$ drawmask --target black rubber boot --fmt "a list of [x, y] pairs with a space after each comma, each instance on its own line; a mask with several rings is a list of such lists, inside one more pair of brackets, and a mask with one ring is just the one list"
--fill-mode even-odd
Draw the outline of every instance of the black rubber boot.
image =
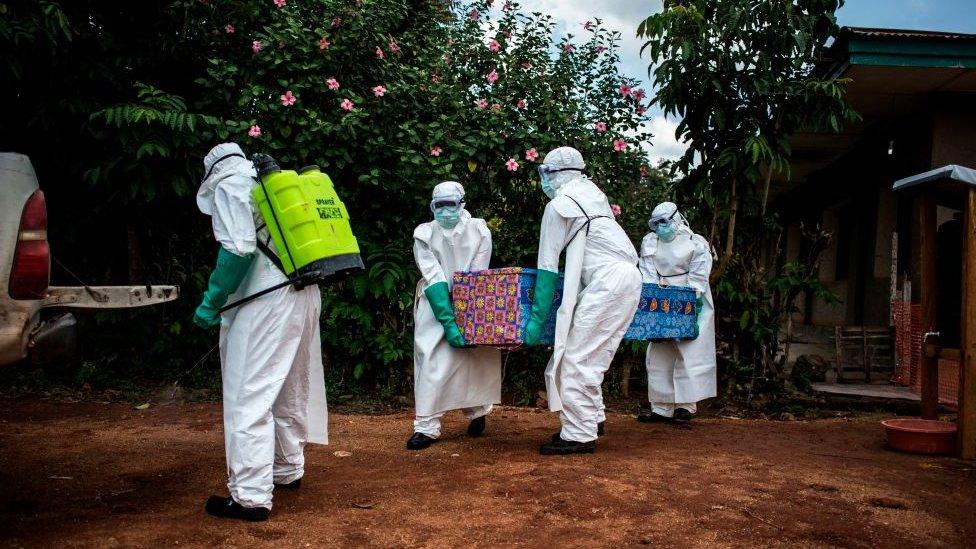
[[299, 478], [291, 482], [282, 484], [275, 483], [274, 486], [275, 489], [284, 490], [298, 490], [301, 486], [302, 478]]
[[686, 423], [690, 421], [696, 416], [688, 410], [682, 408], [678, 408], [674, 411], [673, 418], [674, 421], [680, 423]]
[[467, 430], [467, 435], [470, 437], [479, 437], [483, 435], [485, 431], [486, 427], [486, 416], [481, 416], [470, 421]]
[[558, 436], [555, 439], [541, 446], [540, 451], [540, 455], [560, 455], [583, 454], [589, 454], [595, 452], [595, 441], [583, 442], [567, 441]]
[[437, 439], [425, 435], [420, 433], [414, 433], [407, 442], [406, 446], [408, 450], [420, 450], [425, 449], [432, 445]]
[[262, 507], [245, 508], [230, 497], [223, 497], [214, 495], [208, 498], [205, 507], [207, 513], [213, 516], [221, 518], [231, 518], [255, 522], [268, 520], [270, 509]]
[[[605, 432], [605, 422], [598, 422], [597, 437], [604, 436]], [[551, 442], [558, 442], [561, 438], [561, 431], [558, 431], [551, 436]]]
[[637, 416], [637, 421], [647, 423], [669, 423], [673, 422], [673, 419], [656, 413], [649, 409], [640, 409]]

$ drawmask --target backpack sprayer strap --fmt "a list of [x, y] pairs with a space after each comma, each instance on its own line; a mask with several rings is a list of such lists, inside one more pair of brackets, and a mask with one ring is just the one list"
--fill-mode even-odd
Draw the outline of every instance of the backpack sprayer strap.
[[604, 215], [590, 216], [582, 207], [577, 200], [567, 194], [565, 196], [574, 202], [581, 211], [586, 220], [582, 226], [576, 231], [568, 242], [572, 242], [580, 232], [585, 228], [587, 236], [589, 234], [590, 224], [594, 219], [605, 218], [609, 219], [611, 217]]
[[[289, 276], [285, 272], [283, 264], [280, 258], [270, 247], [267, 242], [262, 241], [259, 237], [256, 240], [256, 245], [259, 251], [266, 256], [279, 271], [286, 276]], [[267, 226], [266, 224], [263, 224], [256, 229], [259, 231]]]

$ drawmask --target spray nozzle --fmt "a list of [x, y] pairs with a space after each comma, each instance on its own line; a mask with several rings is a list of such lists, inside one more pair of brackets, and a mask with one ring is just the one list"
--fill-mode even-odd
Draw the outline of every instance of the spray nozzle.
[[262, 153], [258, 153], [252, 156], [252, 162], [259, 177], [263, 176], [269, 173], [280, 171], [280, 167], [274, 158], [268, 154]]

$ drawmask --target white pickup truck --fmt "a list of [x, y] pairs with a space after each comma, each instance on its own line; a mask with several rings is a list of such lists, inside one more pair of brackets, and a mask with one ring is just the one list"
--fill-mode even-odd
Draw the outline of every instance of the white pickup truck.
[[[119, 309], [152, 305], [174, 300], [179, 296], [179, 288], [175, 286], [99, 286], [49, 287], [51, 254], [47, 238], [48, 219], [44, 194], [39, 188], [33, 166], [27, 156], [15, 153], [0, 153], [0, 367], [29, 357], [36, 363], [53, 362], [73, 353], [75, 345], [75, 319], [67, 309]], [[41, 310], [56, 307], [59, 313], [42, 320]]]

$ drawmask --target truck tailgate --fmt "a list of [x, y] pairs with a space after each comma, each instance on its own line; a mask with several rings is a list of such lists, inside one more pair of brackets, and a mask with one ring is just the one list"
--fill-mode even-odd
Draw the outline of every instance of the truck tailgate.
[[175, 300], [179, 295], [179, 287], [171, 285], [138, 285], [136, 286], [94, 286], [72, 287], [49, 287], [47, 297], [43, 300], [42, 307], [62, 307], [80, 309], [118, 309], [148, 306]]

